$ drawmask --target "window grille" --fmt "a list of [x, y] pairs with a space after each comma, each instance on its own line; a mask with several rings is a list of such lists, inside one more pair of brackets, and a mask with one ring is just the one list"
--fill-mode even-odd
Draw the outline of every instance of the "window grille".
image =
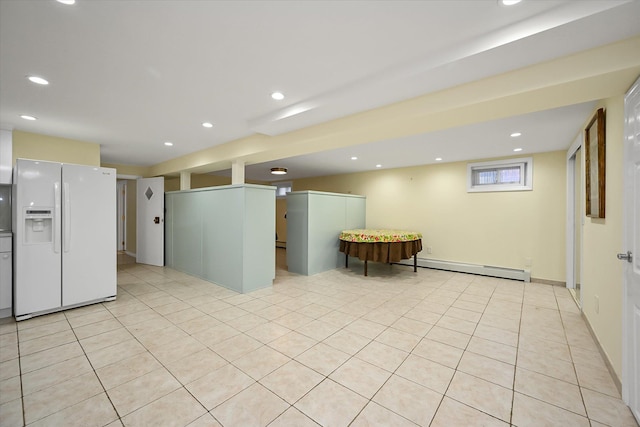
[[532, 158], [524, 158], [520, 159], [513, 159], [490, 162], [474, 163], [468, 164], [468, 192], [510, 191], [523, 191], [532, 189], [532, 171], [533, 163]]

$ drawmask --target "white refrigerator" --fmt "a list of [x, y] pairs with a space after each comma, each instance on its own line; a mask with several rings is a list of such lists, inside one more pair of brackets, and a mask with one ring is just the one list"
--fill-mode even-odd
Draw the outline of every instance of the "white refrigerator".
[[116, 169], [18, 159], [14, 170], [13, 191], [14, 271], [14, 314], [17, 320], [22, 320], [38, 315], [102, 301], [115, 299], [117, 286], [116, 208]]

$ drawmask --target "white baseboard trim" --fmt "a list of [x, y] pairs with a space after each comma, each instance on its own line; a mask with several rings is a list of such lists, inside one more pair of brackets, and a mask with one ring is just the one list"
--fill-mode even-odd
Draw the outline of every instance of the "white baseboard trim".
[[[530, 282], [531, 278], [529, 270], [521, 270], [501, 267], [462, 263], [456, 262], [421, 258], [417, 258], [417, 265], [421, 267], [480, 275], [518, 280], [526, 282]], [[406, 260], [401, 260], [398, 264], [413, 266], [413, 258]]]
[[622, 394], [622, 389], [621, 378], [619, 378], [614, 369], [609, 356], [602, 346], [599, 339], [592, 326], [588, 318], [581, 309], [581, 316], [584, 320], [587, 327], [605, 364], [614, 383], [618, 391], [618, 392]]

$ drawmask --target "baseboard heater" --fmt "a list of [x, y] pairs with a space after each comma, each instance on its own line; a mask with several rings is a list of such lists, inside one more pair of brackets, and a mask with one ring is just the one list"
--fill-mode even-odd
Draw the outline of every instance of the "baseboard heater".
[[[530, 271], [526, 270], [521, 270], [501, 267], [471, 264], [421, 258], [417, 258], [417, 265], [420, 267], [481, 275], [502, 278], [517, 280], [528, 282], [531, 280]], [[397, 263], [398, 264], [413, 266], [413, 258], [407, 260], [403, 260]]]

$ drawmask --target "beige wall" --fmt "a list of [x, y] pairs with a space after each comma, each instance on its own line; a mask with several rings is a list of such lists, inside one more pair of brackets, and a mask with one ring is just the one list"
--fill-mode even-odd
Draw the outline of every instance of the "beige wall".
[[432, 253], [428, 255], [425, 249], [420, 256], [434, 259], [521, 269], [526, 269], [526, 258], [532, 259], [531, 273], [534, 278], [565, 281], [565, 188], [566, 160], [564, 151], [533, 155], [533, 191], [516, 192], [470, 193], [466, 191], [467, 161], [298, 180], [293, 182], [293, 191], [316, 190], [365, 195], [367, 199], [367, 227], [412, 229], [423, 233], [423, 247], [432, 247]]
[[[191, 174], [191, 189], [201, 188], [224, 185], [231, 185], [231, 177], [224, 177], [206, 174]], [[176, 191], [180, 190], [180, 177], [165, 177], [165, 191]]]
[[21, 158], [70, 163], [95, 166], [100, 166], [100, 146], [97, 144], [69, 139], [13, 130], [13, 162], [15, 165], [15, 159]]
[[231, 185], [231, 177], [224, 177], [205, 174], [191, 174], [191, 188], [202, 188], [214, 186], [227, 185]]
[[116, 164], [102, 163], [101, 167], [113, 168], [117, 170], [117, 175], [124, 175], [144, 177], [149, 177], [149, 168], [142, 166], [126, 165]]
[[[199, 174], [191, 173], [191, 189], [202, 188], [225, 185], [231, 185], [231, 177], [220, 176], [207, 174]], [[165, 191], [176, 191], [180, 190], [180, 177], [167, 176], [165, 179]], [[260, 181], [250, 180], [244, 181], [249, 184], [264, 185], [270, 185], [269, 183]]]
[[[583, 232], [583, 267], [582, 274], [583, 311], [610, 361], [618, 377], [621, 378], [622, 366], [622, 307], [623, 285], [623, 265], [616, 257], [617, 253], [622, 252], [623, 200], [623, 172], [624, 106], [623, 95], [603, 101], [598, 107], [606, 108], [606, 218], [602, 219], [585, 218]], [[599, 297], [599, 309], [596, 313], [595, 298]]]
[[164, 188], [165, 192], [172, 191], [176, 191], [180, 190], [180, 178], [178, 177], [165, 177], [164, 184]]

